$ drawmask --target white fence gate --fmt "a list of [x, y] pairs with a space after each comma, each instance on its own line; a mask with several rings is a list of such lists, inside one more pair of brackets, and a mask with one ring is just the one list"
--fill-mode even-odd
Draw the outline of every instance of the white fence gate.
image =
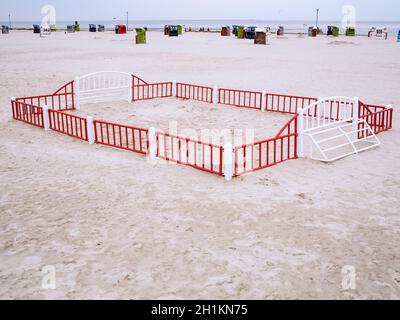
[[75, 78], [74, 88], [75, 92], [75, 104], [77, 109], [79, 109], [81, 103], [88, 102], [93, 103], [105, 101], [110, 101], [125, 100], [132, 103], [132, 96], [133, 76], [131, 73], [127, 73], [114, 71], [102, 71]]
[[[353, 98], [343, 97], [330, 97], [321, 99], [305, 108], [298, 111], [299, 115], [299, 126], [298, 131], [299, 135], [298, 152], [299, 157], [305, 157], [306, 155], [313, 159], [322, 161], [329, 162], [376, 147], [380, 144], [379, 140], [366, 122], [359, 118], [359, 101], [357, 97]], [[306, 145], [310, 146], [309, 150], [305, 150]]]

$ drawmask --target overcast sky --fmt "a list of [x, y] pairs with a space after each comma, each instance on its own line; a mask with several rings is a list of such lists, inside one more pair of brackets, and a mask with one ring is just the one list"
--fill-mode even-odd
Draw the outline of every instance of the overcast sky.
[[319, 7], [321, 20], [341, 20], [341, 10], [344, 5], [352, 5], [356, 8], [357, 20], [362, 21], [400, 21], [400, 0], [349, 0], [345, 1], [339, 0], [138, 0], [0, 0], [0, 21], [7, 21], [9, 12], [14, 21], [28, 21], [41, 20], [41, 10], [42, 6], [49, 4], [56, 8], [57, 20], [111, 20], [114, 16], [118, 19], [125, 19], [126, 11], [129, 11], [131, 20], [189, 19], [249, 19], [272, 20], [313, 20], [315, 16], [315, 9]]

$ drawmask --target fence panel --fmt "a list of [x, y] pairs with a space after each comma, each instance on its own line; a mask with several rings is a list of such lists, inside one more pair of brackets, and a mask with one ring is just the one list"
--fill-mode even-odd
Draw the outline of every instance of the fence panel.
[[148, 83], [139, 77], [138, 77], [134, 75], [132, 75], [132, 80], [133, 86], [142, 85], [147, 85]]
[[50, 109], [62, 111], [69, 110], [75, 110], [74, 91], [74, 81], [71, 81], [59, 89], [53, 94], [49, 95], [43, 95], [27, 97], [18, 98], [17, 101], [22, 102], [33, 105], [43, 107], [45, 104]]
[[[392, 129], [393, 119], [393, 108], [387, 108], [383, 106], [369, 105], [360, 102], [359, 113], [359, 118], [365, 120], [375, 134], [378, 134]], [[364, 138], [365, 135], [368, 135], [367, 131], [360, 131], [359, 134], [359, 139]], [[364, 124], [360, 123], [360, 128], [361, 130]]]
[[309, 97], [293, 96], [289, 95], [277, 94], [272, 94], [268, 93], [266, 97], [266, 111], [286, 113], [292, 114], [296, 114], [299, 109], [303, 109], [309, 105], [317, 101], [319, 99]]
[[250, 91], [231, 89], [224, 89], [222, 87], [219, 91], [219, 102], [217, 103], [239, 107], [262, 110], [262, 92]]
[[[374, 133], [377, 134], [387, 131], [391, 129], [392, 129], [393, 113], [393, 109], [386, 109], [384, 110], [367, 114], [361, 117], [361, 119], [364, 119], [371, 128]], [[366, 131], [363, 131], [359, 133], [359, 138], [363, 138], [365, 134]], [[361, 129], [363, 125], [361, 122], [360, 127], [361, 125], [360, 130]]]
[[186, 138], [157, 132], [156, 135], [157, 153], [157, 157], [166, 160], [189, 166], [207, 172], [219, 175], [223, 175], [223, 147]]
[[165, 83], [143, 84], [133, 85], [133, 101], [146, 100], [158, 98], [171, 97], [172, 95], [172, 82], [163, 82]]
[[177, 83], [176, 86], [176, 97], [179, 98], [185, 99], [189, 99], [206, 102], [211, 103], [213, 103], [213, 97], [214, 89], [211, 87], [202, 86], [190, 84], [182, 83]]
[[11, 103], [12, 104], [12, 108], [13, 118], [20, 121], [42, 128], [44, 127], [43, 114], [43, 109], [40, 107], [29, 104], [24, 102], [12, 100]]
[[96, 143], [116, 148], [134, 152], [144, 154], [148, 154], [149, 147], [148, 130], [131, 126], [112, 123], [111, 122], [99, 121], [94, 121], [95, 135], [95, 139]]
[[57, 132], [62, 133], [88, 142], [87, 122], [86, 118], [76, 116], [62, 112], [49, 109], [49, 124], [51, 129]]
[[249, 144], [234, 148], [234, 175], [238, 176], [273, 166], [292, 159], [297, 159], [297, 154], [298, 134], [297, 130], [298, 120], [298, 116], [296, 115], [282, 128], [275, 138], [270, 139]]

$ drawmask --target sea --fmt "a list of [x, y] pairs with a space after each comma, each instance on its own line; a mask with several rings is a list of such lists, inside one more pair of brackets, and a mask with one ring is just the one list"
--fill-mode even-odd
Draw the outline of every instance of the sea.
[[[316, 21], [294, 21], [260, 20], [249, 20], [233, 19], [231, 20], [133, 20], [128, 22], [129, 29], [136, 27], [146, 27], [150, 30], [161, 30], [166, 25], [173, 25], [180, 24], [187, 28], [192, 28], [192, 30], [197, 30], [200, 28], [208, 28], [212, 31], [220, 30], [221, 26], [241, 25], [262, 27], [265, 26], [270, 26], [273, 28], [280, 26], [284, 26], [286, 33], [306, 33], [309, 26], [316, 26]], [[371, 27], [386, 27], [390, 35], [397, 35], [400, 29], [400, 21], [361, 21], [356, 24], [356, 33], [360, 35], [367, 35]], [[78, 21], [82, 30], [89, 30], [89, 24], [104, 25], [107, 30], [113, 30], [116, 24], [127, 24], [126, 20], [123, 21], [115, 19], [106, 21], [97, 20], [87, 21]], [[41, 24], [41, 21], [11, 21], [11, 27], [17, 29], [31, 29], [33, 24]], [[343, 33], [344, 28], [340, 21], [319, 21], [318, 25], [325, 33], [329, 25], [337, 26], [341, 28]], [[66, 29], [67, 25], [72, 25], [76, 21], [57, 21], [57, 28], [62, 29]], [[0, 24], [9, 25], [9, 21], [1, 21]]]

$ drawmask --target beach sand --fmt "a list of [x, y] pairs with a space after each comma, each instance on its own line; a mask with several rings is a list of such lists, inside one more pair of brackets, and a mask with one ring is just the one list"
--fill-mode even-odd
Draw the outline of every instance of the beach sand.
[[[44, 40], [28, 31], [0, 35], [0, 240], [0, 298], [5, 299], [283, 299], [400, 299], [400, 152], [399, 115], [400, 46], [395, 40], [381, 41], [361, 37], [332, 39], [327, 37], [305, 38], [289, 35], [282, 39], [271, 37], [267, 46], [256, 46], [250, 41], [221, 37], [217, 34], [188, 33], [178, 38], [163, 37], [162, 33], [148, 32], [148, 45], [133, 45], [134, 35], [94, 34], [84, 33], [69, 35], [58, 33]], [[48, 132], [11, 119], [10, 97], [52, 93], [59, 87], [76, 76], [102, 70], [117, 70], [131, 72], [150, 82], [174, 80], [199, 84], [312, 96], [356, 96], [368, 103], [395, 106], [394, 130], [380, 135], [382, 147], [329, 164], [303, 159], [292, 161], [226, 182], [222, 178], [183, 166], [149, 163], [144, 156], [87, 143], [53, 132]], [[167, 122], [177, 120], [185, 126], [195, 125], [197, 129], [209, 126], [210, 111], [201, 113], [194, 102], [164, 99], [130, 105], [118, 102], [94, 109], [92, 105], [82, 112], [94, 112], [135, 125], [136, 117], [127, 117], [134, 111], [120, 108], [141, 108], [140, 125], [146, 125], [165, 126]], [[272, 117], [265, 122], [266, 135], [273, 135], [288, 118], [246, 110], [234, 110], [230, 107], [218, 106], [217, 119], [211, 125], [244, 128], [254, 125], [257, 132], [263, 129], [262, 117]], [[56, 290], [42, 289], [42, 268], [49, 265], [56, 268]], [[342, 290], [344, 266], [355, 266], [357, 278], [355, 290]], [[180, 104], [184, 104], [185, 112], [175, 113]], [[157, 113], [164, 103], [169, 112]]]

